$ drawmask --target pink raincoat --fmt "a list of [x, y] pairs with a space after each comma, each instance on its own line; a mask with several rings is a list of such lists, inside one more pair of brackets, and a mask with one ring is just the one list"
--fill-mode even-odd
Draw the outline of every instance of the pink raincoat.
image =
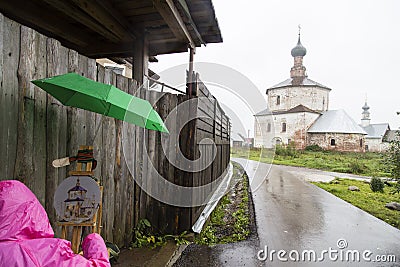
[[54, 233], [49, 222], [46, 212], [34, 194], [21, 182], [14, 180], [8, 180], [6, 181], [0, 181], [0, 266], [9, 267], [17, 267], [27, 266], [42, 267], [46, 266], [57, 267], [86, 267], [90, 266], [109, 267], [108, 253], [104, 242], [100, 235], [96, 234], [90, 234], [83, 240], [82, 247], [85, 256], [78, 255], [73, 253], [70, 242], [62, 239], [54, 238]]

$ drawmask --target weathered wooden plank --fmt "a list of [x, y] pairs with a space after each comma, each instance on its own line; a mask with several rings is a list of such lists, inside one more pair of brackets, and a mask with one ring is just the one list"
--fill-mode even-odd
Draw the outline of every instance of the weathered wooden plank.
[[[71, 108], [68, 110], [69, 140], [69, 151], [70, 155], [76, 155], [78, 151], [79, 145], [87, 145], [86, 134], [86, 111], [76, 108]], [[87, 63], [87, 58], [79, 54], [73, 50], [69, 50], [68, 72], [76, 72], [83, 76], [87, 76], [87, 70], [88, 72]], [[70, 169], [74, 169], [74, 165], [72, 165]]]
[[[94, 140], [97, 133], [96, 131], [101, 129], [96, 127], [97, 125], [96, 121], [101, 120], [101, 115], [90, 111], [86, 111], [85, 117], [86, 121], [86, 144], [88, 145], [92, 145], [94, 144]], [[85, 60], [86, 66], [86, 74], [85, 76], [90, 79], [96, 81], [97, 72], [96, 65], [96, 61], [93, 59], [86, 58]]]
[[[169, 167], [165, 174], [166, 178], [170, 182], [175, 183], [176, 178], [175, 177], [175, 169], [176, 167], [172, 164], [176, 164], [176, 149], [170, 139], [166, 138], [168, 143], [166, 145], [166, 152], [168, 155], [168, 159], [165, 159], [164, 165]], [[177, 95], [169, 94], [169, 98], [166, 103], [167, 109], [166, 115], [170, 117], [170, 123], [166, 126], [171, 129], [177, 125], [177, 111], [176, 107], [178, 103], [178, 99]], [[168, 219], [169, 224], [166, 232], [173, 233], [175, 229], [176, 219], [175, 217], [177, 208], [169, 205], [167, 205], [166, 210], [166, 215], [164, 218]], [[165, 192], [165, 194], [169, 194], [171, 192]], [[170, 138], [174, 138], [171, 135]]]
[[18, 112], [17, 149], [17, 156], [15, 164], [14, 177], [19, 180], [25, 183], [29, 188], [33, 188], [33, 165], [32, 161], [33, 151], [33, 139], [34, 117], [34, 86], [29, 82], [33, 77], [34, 73], [36, 45], [35, 40], [35, 31], [22, 25], [21, 30], [21, 38], [19, 62], [17, 71], [18, 79], [18, 102], [20, 103]]
[[[55, 229], [55, 218], [56, 220], [55, 210], [53, 207], [53, 203], [54, 193], [59, 183], [59, 172], [60, 168], [54, 168], [51, 162], [59, 157], [59, 151], [60, 143], [59, 137], [62, 112], [61, 113], [62, 104], [51, 95], [47, 94], [47, 129], [46, 133], [47, 139], [47, 145], [46, 186], [46, 210], [50, 220], [50, 221]], [[60, 50], [61, 46], [59, 42], [53, 39], [47, 39], [47, 77], [59, 74], [58, 65], [59, 67]]]
[[[103, 153], [105, 153], [103, 141], [103, 122], [105, 118], [105, 117], [99, 114], [97, 115], [96, 116], [96, 130], [99, 126], [100, 127], [97, 131], [94, 141], [94, 156], [98, 161], [98, 165], [96, 169], [95, 170], [95, 175], [99, 180], [102, 185], [104, 184], [103, 169], [104, 171], [102, 159], [103, 157]], [[103, 83], [104, 83], [105, 69], [104, 67], [99, 64], [96, 64], [96, 70], [97, 74], [96, 81]]]
[[[166, 157], [164, 152], [162, 148], [162, 143], [165, 145], [168, 141], [165, 140], [165, 138], [161, 138], [162, 134], [158, 134], [156, 137], [157, 139], [156, 154], [158, 165], [157, 169], [158, 173], [163, 179], [167, 179], [166, 175], [168, 174], [168, 162], [166, 161]], [[167, 110], [167, 105], [169, 98], [169, 94], [163, 94], [157, 101], [158, 112], [162, 120], [164, 121], [166, 116]], [[159, 201], [157, 211], [159, 218], [165, 218], [166, 214], [166, 204]], [[168, 228], [169, 224], [167, 223], [162, 225], [161, 226], [162, 222], [158, 225], [163, 232]]]
[[198, 105], [200, 110], [201, 108], [208, 116], [212, 117], [213, 112], [214, 108], [214, 103], [211, 98], [200, 97], [198, 102], [200, 103]]
[[[77, 155], [77, 150], [80, 144], [77, 139], [75, 133], [75, 128], [74, 130], [76, 123], [76, 109], [72, 107], [67, 107], [67, 154], [68, 156], [72, 156]], [[68, 52], [68, 72], [73, 72], [77, 73], [79, 72], [78, 67], [79, 63], [77, 62], [79, 61], [78, 57], [79, 53], [74, 50], [70, 49]], [[67, 172], [75, 170], [75, 165], [71, 165], [67, 167]]]
[[0, 12], [0, 71], [0, 125], [2, 125], [2, 129], [0, 131], [0, 161], [3, 162], [2, 168], [0, 168], [0, 180], [7, 179], [7, 177], [5, 174], [5, 170], [8, 166], [8, 162], [4, 161], [5, 159], [3, 154], [5, 154], [5, 150], [6, 146], [5, 142], [6, 140], [5, 136], [3, 136], [4, 132], [3, 131], [6, 125], [5, 120], [5, 111], [3, 107], [5, 106], [5, 90], [3, 90], [3, 71], [4, 39], [4, 17]]
[[[145, 130], [145, 135], [146, 141], [144, 144], [145, 146], [143, 151], [144, 157], [144, 168], [143, 166], [144, 171], [142, 179], [146, 182], [146, 200], [145, 204], [146, 208], [145, 213], [146, 213], [146, 217], [153, 225], [157, 227], [157, 221], [154, 215], [154, 210], [155, 200], [151, 196], [153, 174], [153, 170], [155, 153], [155, 138], [154, 131]], [[145, 97], [150, 103], [152, 106], [154, 103], [154, 95], [152, 91], [145, 90]]]
[[[60, 109], [60, 116], [59, 141], [58, 154], [58, 158], [64, 157], [68, 155], [67, 147], [68, 137], [67, 131], [68, 127], [67, 107], [61, 104]], [[57, 73], [53, 75], [59, 75], [64, 74], [68, 72], [68, 51], [70, 50], [65, 47], [60, 46], [59, 51], [59, 56], [57, 60]], [[66, 168], [59, 168], [58, 174], [59, 178], [58, 182], [60, 183], [67, 177], [67, 173]]]
[[[124, 161], [126, 161], [127, 168], [125, 172], [126, 172], [126, 184], [125, 188], [127, 196], [125, 201], [126, 219], [125, 226], [124, 243], [127, 247], [132, 240], [132, 234], [134, 226], [135, 206], [134, 207], [135, 191], [135, 185], [133, 176], [135, 169], [135, 151], [136, 147], [135, 142], [135, 126], [131, 124], [124, 123], [124, 130], [123, 149]], [[138, 85], [136, 81], [128, 78], [128, 93], [133, 95], [136, 90]]]
[[[147, 152], [148, 140], [147, 130], [144, 129], [139, 127], [141, 130], [139, 133], [139, 143], [141, 147], [141, 154], [138, 156], [142, 157], [142, 162], [140, 170], [140, 174], [139, 179], [141, 179], [142, 186], [147, 180], [148, 174], [147, 170], [148, 158]], [[140, 204], [139, 217], [142, 219], [147, 217], [147, 194], [142, 189], [140, 196], [140, 201], [139, 199]], [[146, 96], [146, 91], [141, 85], [141, 88], [139, 92], [139, 97], [143, 99], [148, 99]]]
[[[47, 93], [43, 90], [35, 86], [34, 89], [35, 103], [34, 132], [33, 143], [34, 141], [33, 152], [33, 159], [34, 171], [33, 178], [35, 182], [34, 192], [43, 206], [45, 205], [46, 187], [46, 163], [47, 159], [46, 142], [46, 115]], [[36, 60], [36, 67], [35, 65], [36, 73], [34, 79], [37, 79], [46, 77], [47, 66], [47, 58], [46, 47], [47, 37], [37, 33]]]
[[[74, 128], [75, 129], [74, 133], [78, 144], [77, 150], [79, 146], [80, 145], [84, 145], [88, 144], [89, 141], [87, 137], [88, 128], [90, 127], [87, 122], [86, 117], [89, 116], [89, 111], [88, 111], [81, 109], [76, 109], [76, 124]], [[88, 78], [88, 58], [82, 55], [78, 54], [78, 70], [79, 74], [83, 76]]]
[[[188, 146], [191, 142], [189, 134], [190, 134], [191, 121], [183, 127], [179, 133], [179, 148], [177, 145], [177, 149], [181, 148], [180, 149], [183, 156], [189, 160], [193, 160], [191, 148]], [[178, 127], [184, 125], [184, 122], [188, 121], [190, 114], [191, 109], [188, 104], [181, 104], [189, 100], [189, 97], [185, 95], [178, 95], [177, 125]], [[176, 227], [175, 232], [181, 232], [185, 230], [190, 229], [191, 217], [191, 212], [190, 208], [178, 208], [178, 219]], [[177, 179], [176, 184], [187, 187], [190, 187], [192, 182], [193, 177], [193, 173], [189, 171], [183, 170], [179, 170], [177, 167], [176, 172]], [[187, 170], [191, 170], [190, 166], [184, 166]], [[177, 193], [177, 197], [181, 197], [183, 196]], [[184, 200], [190, 203], [191, 199], [187, 200]]]
[[19, 105], [18, 96], [18, 86], [17, 71], [19, 59], [20, 43], [20, 24], [17, 23], [3, 16], [2, 27], [2, 31], [1, 35], [3, 36], [2, 48], [2, 85], [1, 98], [2, 104], [0, 108], [3, 119], [3, 123], [0, 131], [1, 135], [1, 146], [0, 161], [4, 164], [4, 168], [0, 168], [1, 179], [13, 179], [16, 158], [17, 136], [17, 126]]
[[[124, 244], [125, 227], [126, 217], [126, 213], [125, 208], [127, 195], [126, 184], [127, 175], [126, 171], [127, 167], [124, 161], [123, 153], [122, 149], [122, 131], [123, 123], [120, 119], [115, 121], [116, 127], [116, 145], [115, 149], [116, 157], [114, 171], [115, 195], [114, 194], [115, 199], [114, 201], [115, 205], [114, 234], [114, 242], [120, 246]], [[127, 92], [128, 90], [128, 84], [126, 78], [120, 75], [117, 75], [116, 82], [115, 86], [121, 90]]]
[[[145, 209], [145, 203], [141, 200], [146, 198], [144, 197], [145, 193], [141, 188], [141, 184], [143, 181], [143, 165], [144, 157], [143, 153], [144, 145], [143, 147], [144, 139], [144, 129], [140, 127], [136, 126], [135, 129], [135, 141], [136, 145], [135, 150], [135, 173], [134, 171], [135, 185], [135, 227], [140, 219], [146, 218], [144, 213]], [[135, 96], [140, 97], [143, 95], [143, 90], [141, 86], [135, 91]]]
[[[42, 72], [41, 77], [45, 76], [46, 64], [43, 59], [45, 54], [46, 47], [43, 35], [39, 43], [40, 34], [27, 27], [21, 26], [21, 41], [20, 58], [18, 71], [19, 89], [19, 103], [21, 104], [19, 108], [17, 152], [18, 156], [16, 160], [15, 173], [14, 177], [24, 182], [36, 195], [44, 205], [45, 189], [45, 183], [46, 153], [45, 141], [46, 137], [45, 130], [45, 117], [46, 93], [42, 90], [34, 86], [30, 81], [37, 78], [38, 72]], [[40, 135], [35, 138], [35, 133]], [[39, 99], [34, 99], [36, 95]]]
[[[149, 189], [152, 196], [154, 193], [158, 189], [153, 187], [153, 180], [158, 178], [157, 172], [160, 170], [159, 164], [158, 149], [160, 142], [160, 132], [151, 130], [147, 130], [149, 140], [148, 144], [148, 148], [147, 152], [149, 157], [148, 172], [148, 178], [147, 178], [150, 183]], [[150, 198], [149, 212], [150, 216], [149, 217], [157, 229], [160, 229], [164, 227], [164, 225], [160, 219], [159, 215], [160, 202], [154, 198]], [[155, 91], [149, 91], [149, 101], [153, 107], [154, 110], [159, 111], [159, 104], [158, 100], [163, 93]]]
[[[103, 147], [103, 151], [101, 159], [101, 164], [103, 180], [104, 189], [103, 198], [103, 217], [104, 235], [105, 239], [111, 242], [114, 242], [113, 238], [114, 218], [114, 194], [115, 190], [114, 181], [115, 148], [116, 144], [116, 138], [115, 121], [114, 119], [105, 117], [102, 122], [103, 131], [102, 132], [103, 136], [102, 139]], [[107, 84], [111, 84], [113, 78], [110, 70], [104, 70], [104, 78], [103, 82]]]
[[197, 111], [198, 115], [197, 118], [200, 118], [204, 120], [211, 120], [212, 122], [213, 118], [213, 107], [207, 107], [206, 109], [199, 107]]

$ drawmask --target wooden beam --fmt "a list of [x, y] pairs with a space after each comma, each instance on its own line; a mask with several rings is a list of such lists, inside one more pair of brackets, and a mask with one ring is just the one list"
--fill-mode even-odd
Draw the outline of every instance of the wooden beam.
[[[95, 58], [108, 57], [134, 57], [134, 52], [135, 42], [124, 42], [119, 44], [109, 43], [98, 43], [94, 45], [89, 46], [82, 50], [81, 53], [89, 57]], [[149, 56], [154, 56], [162, 54], [166, 54], [182, 52], [188, 52], [188, 44], [177, 41], [174, 37], [170, 39], [162, 39], [158, 40], [148, 41], [149, 47]]]
[[96, 0], [97, 4], [98, 3], [114, 17], [131, 35], [132, 39], [136, 39], [137, 38], [142, 37], [142, 33], [137, 30], [135, 25], [132, 25], [126, 18], [122, 13], [120, 9], [116, 9], [111, 3], [110, 0]]
[[152, 5], [151, 1], [147, 0], [133, 0], [129, 1], [125, 0], [118, 3], [114, 3], [115, 7], [119, 10], [123, 11], [124, 10], [128, 10], [140, 8], [149, 6], [153, 6]]
[[0, 1], [0, 11], [5, 15], [18, 22], [34, 29], [50, 37], [58, 39], [61, 41], [65, 40], [68, 43], [80, 47], [86, 47], [90, 42], [90, 36], [81, 32], [80, 28], [73, 26], [59, 19], [60, 17], [39, 4], [32, 1], [15, 0], [11, 1]]
[[79, 8], [68, 1], [62, 0], [42, 0], [52, 6], [55, 9], [59, 11], [68, 17], [84, 25], [93, 31], [98, 33], [107, 39], [113, 42], [117, 42], [121, 40], [121, 37], [118, 36], [104, 28], [102, 24], [99, 23]]
[[105, 1], [87, 0], [70, 0], [99, 23], [103, 25], [104, 27], [115, 35], [122, 40], [128, 41], [136, 38], [136, 36], [128, 31], [129, 28], [126, 28], [127, 25], [122, 25], [121, 22], [123, 15], [116, 11], [111, 7], [107, 9], [104, 8], [104, 5], [106, 5]]
[[154, 5], [160, 14], [166, 22], [178, 40], [183, 42], [187, 42], [191, 48], [195, 48], [196, 45], [191, 36], [189, 31], [181, 17], [178, 10], [174, 4], [172, 0], [153, 0]]
[[[178, 41], [175, 37], [172, 37], [168, 38], [152, 39], [149, 38], [149, 43], [152, 45], [158, 45], [162, 44], [160, 45], [167, 43], [177, 43]], [[186, 43], [185, 46], [187, 47]], [[181, 43], [180, 41], [179, 43]]]
[[165, 54], [170, 54], [174, 53], [187, 52], [188, 50], [188, 44], [184, 44], [180, 42], [174, 42], [172, 43], [166, 43], [154, 44], [150, 44], [149, 49], [149, 56], [155, 56]]
[[118, 55], [124, 54], [128, 54], [133, 57], [134, 51], [134, 42], [132, 41], [130, 42], [122, 42], [117, 44], [113, 43], [106, 43], [106, 42], [94, 44], [90, 46], [89, 46], [82, 50], [82, 53], [90, 57], [98, 58], [98, 56], [109, 57], [115, 57]]
[[148, 38], [151, 43], [154, 41], [170, 41], [168, 40], [178, 41], [175, 36], [171, 33], [166, 33], [162, 34], [150, 34]]
[[143, 24], [146, 28], [159, 27], [164, 26], [168, 26], [162, 18], [160, 19], [156, 19], [144, 21]]
[[[144, 14], [142, 15], [132, 16], [128, 16], [128, 20], [133, 24], [142, 24], [147, 27], [147, 23], [151, 24], [154, 21], [158, 22], [157, 23], [161, 21], [161, 25], [165, 25], [166, 24], [165, 22], [159, 13], [157, 11], [153, 13]], [[158, 26], [159, 24], [155, 25]]]
[[153, 13], [157, 11], [153, 6], [147, 6], [149, 7], [144, 7], [132, 9], [124, 10], [123, 12], [124, 16], [130, 17], [131, 16], [145, 15], [151, 13]]

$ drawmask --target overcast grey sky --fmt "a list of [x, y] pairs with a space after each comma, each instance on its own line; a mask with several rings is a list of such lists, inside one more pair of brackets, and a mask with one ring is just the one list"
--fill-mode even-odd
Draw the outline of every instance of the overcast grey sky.
[[[317, 0], [257, 0], [239, 1], [213, 0], [216, 13], [224, 41], [222, 44], [210, 44], [197, 50], [194, 61], [213, 62], [225, 65], [237, 70], [249, 78], [265, 96], [266, 89], [288, 78], [293, 62], [290, 51], [297, 43], [298, 24], [301, 24], [302, 29], [301, 40], [307, 51], [304, 62], [309, 78], [331, 88], [329, 109], [344, 109], [356, 122], [360, 122], [363, 103], [367, 94], [371, 115], [371, 123], [389, 122], [392, 129], [400, 127], [400, 116], [396, 116], [396, 111], [400, 111], [400, 30], [400, 0], [337, 0], [333, 1]], [[150, 64], [150, 68], [158, 72], [178, 64], [187, 63], [189, 57], [188, 53], [158, 56], [159, 62]]]

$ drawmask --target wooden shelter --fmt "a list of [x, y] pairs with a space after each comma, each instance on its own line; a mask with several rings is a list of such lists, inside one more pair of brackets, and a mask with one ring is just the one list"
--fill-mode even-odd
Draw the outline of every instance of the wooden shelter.
[[162, 54], [184, 52], [207, 43], [217, 43], [222, 42], [222, 38], [211, 0], [72, 0], [68, 1], [62, 0], [14, 0], [0, 2], [0, 10], [4, 15], [41, 33], [60, 41], [62, 45], [91, 58], [133, 58], [134, 71], [133, 78], [141, 83], [148, 70], [147, 65], [149, 58]]
[[[148, 218], [156, 228], [168, 233], [178, 233], [189, 230], [201, 212], [201, 207], [184, 208], [163, 204], [145, 193], [135, 181], [152, 179], [152, 165], [167, 180], [176, 184], [195, 187], [213, 181], [223, 173], [229, 163], [230, 153], [229, 147], [230, 129], [229, 120], [216, 100], [199, 80], [198, 75], [194, 75], [193, 85], [189, 84], [191, 95], [162, 93], [139, 87], [148, 71], [147, 63], [157, 55], [191, 50], [191, 60], [195, 48], [203, 44], [222, 41], [211, 0], [69, 0], [0, 1], [0, 70], [0, 125], [0, 180], [11, 178], [21, 180], [33, 191], [46, 210], [54, 227], [56, 215], [53, 206], [53, 194], [59, 183], [66, 177], [70, 167], [55, 169], [50, 163], [55, 159], [75, 154], [78, 146], [93, 140], [94, 153], [98, 159], [99, 165], [94, 172], [104, 186], [103, 198], [102, 235], [104, 239], [122, 246], [128, 246], [132, 240], [132, 229], [141, 218]], [[129, 141], [123, 140], [123, 125], [121, 121], [87, 111], [61, 105], [58, 101], [29, 81], [62, 74], [75, 72], [93, 80], [113, 85], [126, 92], [148, 100], [164, 120], [171, 112], [178, 114], [182, 121], [191, 114], [206, 113], [208, 119], [190, 121], [180, 132], [180, 146], [185, 156], [192, 160], [198, 157], [200, 150], [204, 150], [205, 162], [213, 156], [213, 150], [216, 154], [212, 165], [198, 173], [184, 172], [168, 161], [161, 144], [160, 133], [153, 131], [145, 132], [144, 128], [128, 125]], [[98, 65], [95, 59], [104, 57], [132, 63], [134, 70], [133, 80]], [[177, 106], [197, 95], [203, 97], [197, 104], [185, 109]], [[216, 148], [198, 142], [205, 137], [215, 140]], [[127, 154], [134, 163], [134, 170], [130, 171], [127, 165]], [[171, 147], [167, 151], [175, 162], [175, 147]], [[123, 149], [123, 142], [127, 142], [127, 149]]]

